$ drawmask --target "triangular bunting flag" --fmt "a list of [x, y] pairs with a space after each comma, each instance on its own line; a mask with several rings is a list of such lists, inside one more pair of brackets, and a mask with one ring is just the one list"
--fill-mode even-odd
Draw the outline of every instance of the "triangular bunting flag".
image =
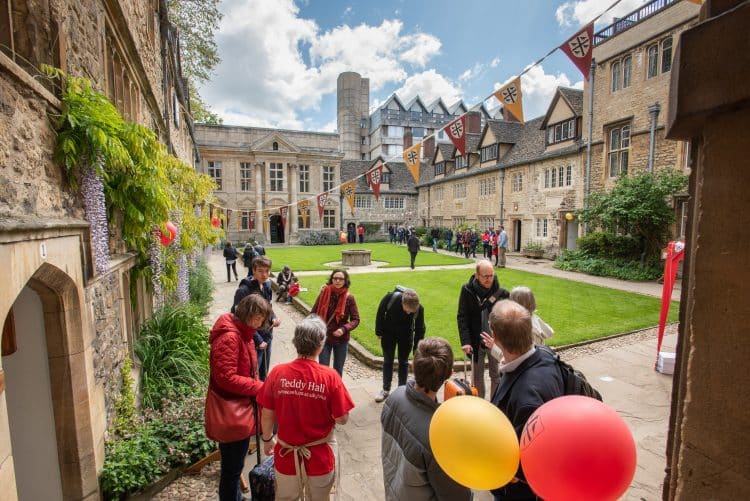
[[522, 102], [521, 82], [520, 77], [516, 77], [514, 80], [502, 87], [493, 94], [504, 107], [518, 120], [523, 123], [524, 122]]
[[263, 229], [264, 234], [268, 233], [268, 227], [270, 219], [270, 212], [266, 214], [266, 210], [263, 210], [259, 212], [262, 219]]
[[420, 182], [419, 181], [419, 174], [421, 154], [422, 143], [421, 142], [414, 145], [403, 152], [403, 158], [405, 163], [413, 177], [416, 183]]
[[252, 232], [255, 226], [255, 211], [249, 211], [249, 230]]
[[372, 189], [376, 200], [378, 200], [379, 196], [380, 186], [382, 179], [382, 175], [383, 165], [382, 161], [378, 161], [377, 165], [366, 173], [366, 178], [368, 183]]
[[305, 229], [307, 226], [307, 219], [309, 215], [309, 200], [305, 199], [298, 202], [298, 208], [299, 214], [302, 219], [303, 225], [302, 225]]
[[355, 194], [355, 186], [356, 181], [353, 179], [346, 182], [341, 185], [341, 190], [351, 209], [353, 215], [354, 212]]
[[320, 220], [322, 221], [324, 208], [328, 199], [329, 194], [328, 192], [324, 192], [318, 195], [317, 196], [317, 204], [319, 215]]
[[443, 129], [458, 151], [459, 156], [465, 155], [465, 143], [466, 133], [465, 115], [463, 115], [451, 122]]
[[288, 206], [284, 206], [280, 208], [280, 214], [282, 222], [282, 224], [286, 229], [286, 221], [288, 213]]
[[241, 228], [242, 222], [242, 217], [243, 213], [242, 211], [238, 211], [238, 213], [236, 219], [237, 220], [236, 225], [238, 231], [239, 231], [243, 228]]
[[593, 21], [559, 47], [566, 54], [582, 73], [587, 81], [589, 77], [593, 48], [593, 28], [594, 24]]

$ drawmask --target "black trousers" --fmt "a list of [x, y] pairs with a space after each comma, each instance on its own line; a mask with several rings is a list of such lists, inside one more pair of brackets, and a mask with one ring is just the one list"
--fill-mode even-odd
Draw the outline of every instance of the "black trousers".
[[410, 252], [411, 260], [410, 265], [411, 269], [414, 269], [415, 267], [415, 259], [417, 255], [417, 252]]
[[398, 386], [405, 385], [408, 377], [408, 362], [413, 340], [411, 335], [406, 335], [393, 338], [386, 338], [384, 335], [381, 341], [381, 346], [383, 350], [383, 389], [390, 392], [393, 374], [394, 356], [398, 348]]

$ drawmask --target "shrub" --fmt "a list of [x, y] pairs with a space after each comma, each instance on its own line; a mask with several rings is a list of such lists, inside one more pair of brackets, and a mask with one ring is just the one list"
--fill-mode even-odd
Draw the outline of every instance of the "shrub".
[[209, 306], [212, 300], [215, 287], [212, 274], [204, 260], [198, 260], [194, 267], [190, 270], [188, 278], [189, 282], [189, 299], [200, 308], [203, 315], [207, 314]]
[[643, 265], [637, 260], [629, 260], [618, 258], [592, 257], [580, 250], [566, 251], [555, 260], [555, 266], [561, 270], [585, 272], [592, 275], [612, 277], [626, 280], [641, 281], [654, 280], [660, 276], [663, 270], [661, 264], [657, 261], [650, 261]]
[[524, 245], [523, 250], [526, 251], [530, 251], [534, 252], [543, 250], [543, 246], [542, 243], [535, 241], [529, 241]]
[[143, 406], [154, 408], [158, 406], [162, 398], [167, 396], [171, 390], [178, 394], [186, 394], [193, 388], [206, 388], [209, 370], [208, 361], [209, 352], [208, 329], [204, 324], [202, 312], [198, 306], [189, 303], [181, 305], [167, 305], [158, 310], [143, 326], [135, 346], [135, 351], [142, 363], [142, 380]]
[[382, 223], [372, 223], [365, 222], [361, 223], [364, 229], [365, 238], [369, 241], [374, 241], [373, 238], [376, 237], [382, 237], [381, 228], [382, 230]]
[[338, 233], [312, 231], [300, 233], [299, 244], [304, 246], [329, 245], [340, 244]]
[[636, 239], [630, 236], [617, 235], [607, 232], [594, 232], [577, 239], [577, 246], [580, 251], [589, 256], [594, 257], [616, 258], [629, 259], [640, 259], [641, 247]]
[[158, 440], [148, 426], [142, 426], [132, 436], [105, 443], [105, 461], [100, 477], [100, 481], [103, 498], [108, 500], [117, 499], [122, 499], [126, 494], [135, 492], [147, 486], [167, 470], [167, 451], [162, 449]]

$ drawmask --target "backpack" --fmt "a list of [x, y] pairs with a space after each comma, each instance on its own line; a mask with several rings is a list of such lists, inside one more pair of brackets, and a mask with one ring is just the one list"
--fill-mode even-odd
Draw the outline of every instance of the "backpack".
[[[387, 304], [385, 311], [385, 318], [388, 318], [389, 313], [391, 308], [407, 289], [406, 287], [400, 285], [396, 285]], [[412, 321], [411, 330], [412, 334], [415, 332], [416, 312], [412, 317]]]
[[576, 369], [566, 362], [562, 361], [557, 353], [545, 346], [537, 346], [537, 349], [541, 349], [552, 355], [555, 359], [561, 371], [564, 388], [563, 395], [580, 395], [590, 397], [603, 402], [601, 394], [588, 382], [584, 374], [580, 371]]

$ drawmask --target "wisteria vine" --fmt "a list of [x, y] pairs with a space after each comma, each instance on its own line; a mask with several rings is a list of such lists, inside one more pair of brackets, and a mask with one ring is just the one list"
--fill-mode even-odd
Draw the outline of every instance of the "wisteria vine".
[[103, 182], [93, 166], [86, 166], [83, 170], [81, 182], [81, 191], [84, 203], [85, 216], [90, 225], [90, 237], [92, 249], [92, 257], [96, 274], [103, 274], [109, 270], [109, 237], [106, 205]]

